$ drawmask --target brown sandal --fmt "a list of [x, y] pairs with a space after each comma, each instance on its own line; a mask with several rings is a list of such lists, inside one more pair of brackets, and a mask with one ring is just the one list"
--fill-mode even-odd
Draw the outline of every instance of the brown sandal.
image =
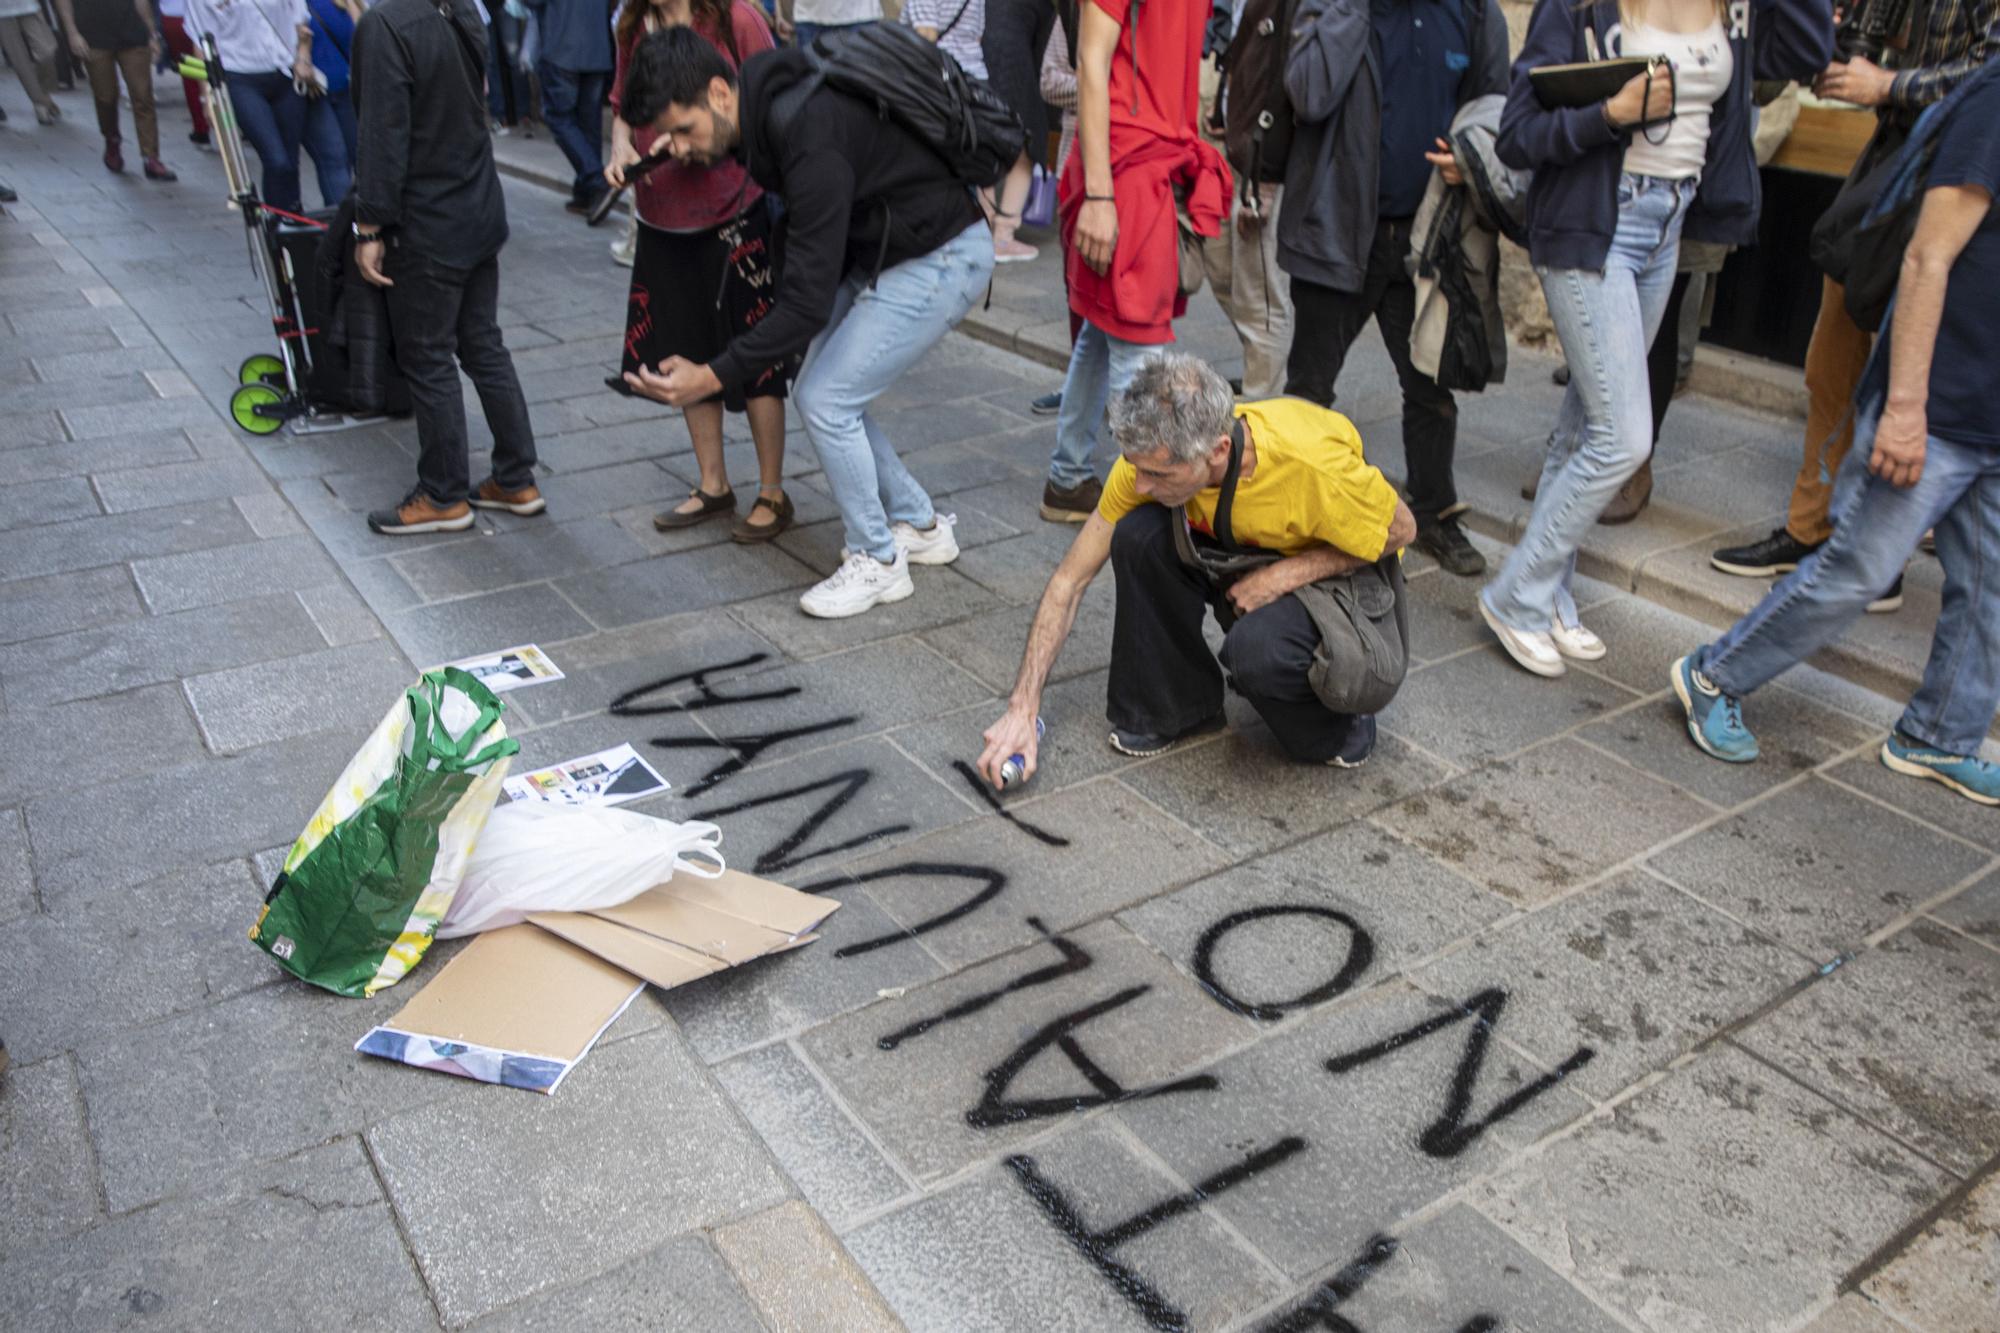
[[[775, 500], [759, 495], [745, 515], [736, 522], [731, 533], [732, 541], [743, 544], [755, 544], [769, 542], [791, 525], [795, 516], [794, 506], [787, 495], [782, 494]], [[759, 507], [770, 509], [774, 517], [772, 523], [754, 526], [750, 521]]]
[[729, 489], [718, 495], [710, 495], [696, 488], [690, 492], [690, 497], [701, 501], [700, 508], [686, 513], [670, 510], [654, 515], [653, 524], [656, 530], [665, 532], [694, 526], [719, 513], [734, 512], [736, 503], [733, 489]]

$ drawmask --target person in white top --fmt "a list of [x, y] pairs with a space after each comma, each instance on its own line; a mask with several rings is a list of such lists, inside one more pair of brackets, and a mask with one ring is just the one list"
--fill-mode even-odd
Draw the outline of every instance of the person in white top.
[[224, 71], [224, 79], [239, 128], [262, 166], [262, 200], [277, 208], [297, 212], [304, 208], [298, 161], [302, 143], [314, 162], [325, 206], [336, 206], [348, 176], [346, 146], [332, 117], [309, 117], [305, 92], [314, 85], [309, 13], [305, 0], [186, 0], [186, 24], [194, 40], [213, 35]]

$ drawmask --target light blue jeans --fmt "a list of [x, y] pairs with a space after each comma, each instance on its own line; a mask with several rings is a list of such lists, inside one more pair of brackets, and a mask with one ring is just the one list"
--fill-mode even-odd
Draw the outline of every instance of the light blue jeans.
[[843, 519], [846, 546], [889, 562], [896, 555], [889, 525], [902, 520], [926, 528], [934, 515], [929, 493], [910, 474], [868, 411], [870, 405], [962, 319], [989, 284], [994, 258], [990, 230], [982, 220], [934, 252], [886, 268], [871, 286], [867, 273], [851, 274], [838, 289], [830, 321], [808, 348], [791, 394]]
[[1878, 410], [1856, 424], [1855, 441], [1836, 480], [1833, 536], [1715, 643], [1698, 650], [1693, 663], [1727, 694], [1742, 698], [1836, 637], [1899, 577], [1926, 530], [1935, 529], [1936, 552], [1945, 574], [1942, 604], [1922, 682], [1897, 725], [1906, 736], [1953, 754], [1976, 755], [2000, 703], [2000, 451], [1929, 437], [1922, 476], [1914, 486], [1902, 490], [1867, 472]]
[[1619, 180], [1617, 224], [1603, 271], [1547, 268], [1538, 269], [1571, 373], [1569, 385], [1548, 445], [1538, 496], [1521, 539], [1481, 596], [1498, 621], [1521, 632], [1548, 632], [1557, 618], [1572, 628], [1578, 621], [1571, 589], [1578, 546], [1620, 488], [1649, 457], [1653, 440], [1647, 358], [1675, 279], [1680, 230], [1698, 180], [1673, 181], [1627, 174]]
[[1170, 345], [1131, 343], [1112, 337], [1085, 319], [1073, 344], [1058, 415], [1056, 445], [1051, 458], [1050, 479], [1058, 488], [1072, 489], [1095, 476], [1094, 457], [1099, 429], [1111, 398], [1123, 394], [1146, 359]]

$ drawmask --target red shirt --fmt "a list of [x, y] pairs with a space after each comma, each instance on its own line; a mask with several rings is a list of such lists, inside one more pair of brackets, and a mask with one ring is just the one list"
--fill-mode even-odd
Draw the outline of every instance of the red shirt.
[[[1109, 96], [1111, 125], [1131, 124], [1173, 137], [1196, 131], [1199, 112], [1199, 68], [1204, 32], [1212, 7], [1211, 0], [1139, 0], [1136, 21], [1131, 21], [1132, 0], [1088, 0], [1121, 25], [1120, 40], [1110, 68]], [[1138, 94], [1136, 113], [1134, 109], [1135, 85]], [[1135, 38], [1137, 62], [1134, 67]]]
[[[635, 202], [641, 222], [664, 230], [693, 231], [710, 229], [730, 220], [762, 196], [762, 189], [750, 180], [741, 162], [730, 156], [709, 167], [692, 167], [669, 161], [652, 170], [635, 188]], [[761, 14], [744, 0], [736, 0], [731, 9], [732, 31], [736, 50], [734, 59], [719, 33], [699, 15], [691, 26], [736, 66], [757, 52], [774, 49], [773, 37]], [[625, 78], [636, 42], [643, 39], [647, 31], [642, 27], [637, 40], [619, 51], [610, 101], [615, 114], [621, 108]], [[656, 137], [650, 126], [632, 128], [633, 144], [642, 157], [650, 153]]]

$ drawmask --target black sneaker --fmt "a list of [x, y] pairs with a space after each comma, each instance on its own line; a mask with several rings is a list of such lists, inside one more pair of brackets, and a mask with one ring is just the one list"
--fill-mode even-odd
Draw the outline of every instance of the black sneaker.
[[1227, 724], [1223, 714], [1218, 714], [1177, 735], [1169, 736], [1155, 735], [1113, 728], [1107, 740], [1114, 750], [1131, 757], [1142, 758], [1151, 757], [1165, 752], [1183, 741], [1221, 730]]
[[1904, 599], [1903, 592], [1904, 578], [1900, 573], [1890, 588], [1879, 597], [1868, 603], [1865, 609], [1869, 613], [1881, 614], [1897, 611], [1902, 607]]
[[1059, 390], [1033, 399], [1030, 404], [1030, 411], [1037, 416], [1054, 416], [1060, 411], [1063, 395]]
[[1792, 572], [1824, 543], [1807, 544], [1797, 540], [1782, 526], [1764, 540], [1751, 544], [1717, 550], [1711, 556], [1711, 564], [1722, 572], [1747, 577], [1774, 577]]
[[1377, 727], [1374, 715], [1364, 715], [1353, 718], [1348, 735], [1336, 755], [1325, 761], [1327, 766], [1343, 769], [1353, 769], [1362, 766], [1371, 755], [1377, 740]]
[[1464, 533], [1457, 516], [1439, 519], [1429, 524], [1420, 524], [1414, 544], [1417, 549], [1431, 556], [1448, 572], [1465, 578], [1483, 574], [1487, 567], [1486, 558], [1470, 542]]
[[1047, 521], [1063, 523], [1083, 523], [1095, 512], [1102, 494], [1102, 483], [1094, 476], [1072, 488], [1060, 488], [1052, 480], [1046, 483], [1039, 511], [1040, 517]]

